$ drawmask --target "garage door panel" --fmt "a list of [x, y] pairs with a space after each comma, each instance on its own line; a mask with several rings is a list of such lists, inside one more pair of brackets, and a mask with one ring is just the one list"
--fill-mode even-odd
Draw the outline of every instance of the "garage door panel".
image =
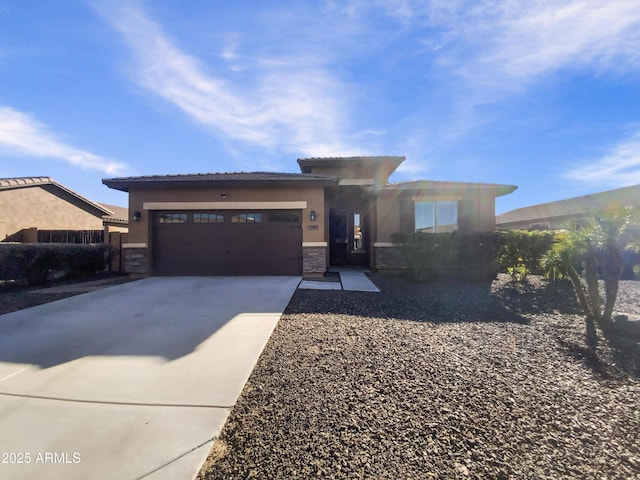
[[[263, 223], [231, 223], [230, 218], [238, 212], [225, 212], [225, 223], [193, 223], [193, 212], [189, 212], [189, 221], [185, 223], [170, 224], [155, 222], [153, 235], [154, 271], [155, 275], [300, 275], [302, 271], [302, 230], [300, 223], [286, 222], [266, 222], [266, 215], [262, 215]], [[159, 212], [157, 219], [164, 213]]]

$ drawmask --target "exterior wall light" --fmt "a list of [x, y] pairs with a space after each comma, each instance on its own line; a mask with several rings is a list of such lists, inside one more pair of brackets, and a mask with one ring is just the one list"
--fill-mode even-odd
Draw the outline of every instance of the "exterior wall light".
[[310, 221], [315, 221], [316, 219], [316, 214], [315, 210], [311, 210], [310, 215]]
[[219, 195], [221, 196], [220, 197], [224, 199], [228, 198], [228, 194], [224, 193], [223, 193]]
[[132, 216], [133, 221], [137, 222], [140, 221], [141, 217], [141, 212], [139, 211], [135, 211], [133, 214], [133, 218]]

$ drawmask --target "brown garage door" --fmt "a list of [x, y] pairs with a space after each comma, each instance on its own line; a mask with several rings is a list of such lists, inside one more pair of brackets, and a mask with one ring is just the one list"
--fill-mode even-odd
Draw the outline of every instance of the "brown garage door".
[[265, 211], [186, 211], [156, 212], [153, 221], [153, 271], [157, 275], [300, 275], [302, 271], [302, 240], [301, 211], [269, 210]]

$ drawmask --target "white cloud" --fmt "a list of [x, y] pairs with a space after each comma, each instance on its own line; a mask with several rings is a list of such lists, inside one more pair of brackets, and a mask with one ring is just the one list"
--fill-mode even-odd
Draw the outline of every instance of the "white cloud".
[[427, 149], [432, 142], [450, 144], [460, 142], [460, 138], [481, 125], [500, 120], [501, 109], [492, 107], [547, 81], [556, 81], [560, 74], [614, 75], [637, 74], [640, 69], [640, 7], [637, 0], [506, 0], [498, 2], [490, 0], [348, 0], [344, 12], [364, 18], [373, 11], [382, 12], [400, 26], [396, 35], [405, 35], [414, 42], [415, 63], [422, 62], [436, 73], [444, 100], [443, 108], [437, 114], [428, 109], [417, 113], [411, 112], [417, 133], [423, 130], [425, 124], [438, 133], [438, 137], [425, 133], [423, 144]]
[[564, 174], [565, 178], [603, 185], [609, 185], [619, 187], [640, 184], [640, 130], [633, 135], [622, 142], [614, 146], [601, 158], [573, 168]]
[[[346, 155], [356, 153], [345, 132], [347, 121], [346, 93], [344, 87], [322, 66], [323, 62], [309, 56], [298, 56], [293, 58], [265, 57], [254, 59], [251, 65], [242, 67], [245, 82], [241, 84], [224, 78], [224, 72], [213, 73], [196, 58], [180, 50], [155, 22], [148, 18], [141, 9], [129, 3], [116, 2], [96, 3], [95, 7], [123, 37], [135, 58], [131, 73], [134, 82], [176, 107], [215, 135], [263, 148], [280, 149], [305, 155]], [[235, 49], [222, 52], [223, 57], [239, 62], [241, 54]]]
[[640, 9], [636, 0], [506, 0], [499, 2], [491, 0], [373, 0], [369, 2], [350, 0], [345, 10], [351, 13], [371, 8], [380, 10], [390, 17], [398, 20], [411, 33], [417, 33], [423, 46], [429, 46], [428, 55], [438, 52], [440, 66], [454, 71], [484, 88], [491, 85], [502, 88], [507, 84], [516, 87], [518, 83], [558, 69], [584, 67], [597, 70], [636, 71], [640, 65]]
[[636, 0], [609, 0], [605, 2], [598, 0], [549, 0], [529, 2], [506, 2], [497, 15], [485, 5], [479, 12], [480, 18], [492, 20], [486, 28], [477, 28], [486, 35], [479, 41], [484, 50], [475, 66], [491, 66], [496, 68], [498, 74], [503, 74], [513, 81], [532, 79], [549, 72], [564, 68], [586, 68], [598, 71], [607, 70], [622, 71], [637, 70], [640, 65], [640, 9]]
[[6, 107], [0, 107], [0, 150], [15, 155], [33, 157], [58, 159], [83, 169], [100, 171], [110, 175], [115, 175], [125, 171], [125, 165], [66, 144], [60, 140], [44, 125], [34, 119], [28, 114]]

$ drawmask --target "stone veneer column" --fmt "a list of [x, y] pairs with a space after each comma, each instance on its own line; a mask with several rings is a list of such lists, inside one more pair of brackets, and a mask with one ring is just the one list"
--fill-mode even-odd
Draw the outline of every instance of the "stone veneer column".
[[124, 269], [126, 273], [142, 275], [149, 275], [150, 273], [149, 249], [145, 246], [144, 247], [138, 246], [127, 246], [125, 243], [122, 247], [124, 251]]
[[327, 246], [303, 246], [303, 275], [321, 275], [325, 273], [327, 269]]
[[392, 244], [381, 243], [374, 246], [375, 250], [375, 270], [396, 270], [404, 269], [408, 268], [400, 254], [399, 247]]

